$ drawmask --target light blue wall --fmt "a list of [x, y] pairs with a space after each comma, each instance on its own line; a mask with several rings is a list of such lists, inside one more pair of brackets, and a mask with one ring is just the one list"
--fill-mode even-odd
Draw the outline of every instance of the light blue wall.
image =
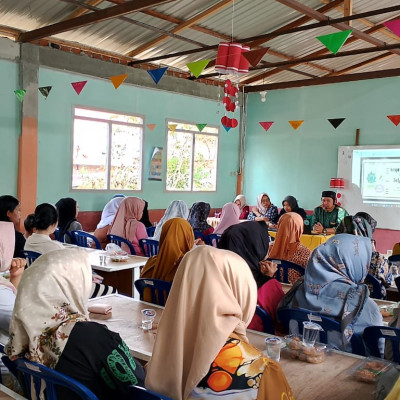
[[0, 136], [1, 140], [0, 153], [0, 163], [1, 167], [0, 182], [0, 194], [7, 194], [16, 195], [17, 191], [18, 155], [18, 140], [20, 133], [20, 107], [19, 102], [13, 92], [15, 90], [20, 88], [18, 85], [18, 64], [13, 62], [0, 60], [0, 75], [1, 79], [0, 98]]
[[[320, 203], [321, 191], [329, 189], [330, 177], [336, 177], [338, 145], [355, 145], [355, 134], [357, 127], [361, 130], [360, 145], [391, 145], [400, 143], [400, 124], [397, 128], [386, 116], [400, 113], [400, 102], [399, 98], [400, 78], [382, 79], [272, 91], [268, 92], [266, 103], [261, 103], [259, 93], [249, 94], [247, 106], [247, 129], [244, 177], [244, 193], [247, 197], [249, 204], [256, 204], [257, 194], [264, 191], [269, 194], [273, 203], [280, 206], [283, 198], [289, 194], [294, 195], [299, 201], [300, 206], [310, 210]], [[327, 120], [329, 118], [347, 118], [344, 122], [335, 130]], [[306, 120], [295, 132], [288, 122], [290, 120]], [[275, 121], [268, 133], [260, 126], [259, 121]]]
[[[145, 116], [145, 124], [152, 123], [157, 125], [153, 132], [145, 128], [145, 139], [143, 189], [140, 193], [130, 192], [147, 200], [151, 209], [166, 208], [173, 199], [182, 199], [190, 206], [194, 201], [205, 200], [215, 207], [220, 207], [235, 197], [236, 177], [230, 174], [238, 169], [238, 128], [227, 134], [219, 123], [220, 117], [217, 113], [217, 103], [209, 100], [157, 90], [146, 89], [123, 83], [116, 91], [108, 79], [103, 80], [75, 74], [40, 68], [39, 86], [53, 86], [47, 101], [39, 94], [39, 148], [38, 181], [38, 202], [54, 202], [63, 197], [73, 197], [77, 199], [81, 210], [101, 210], [106, 202], [110, 199], [111, 194], [106, 192], [71, 192], [71, 167], [72, 115], [74, 106], [84, 106], [126, 113], [137, 113]], [[174, 193], [165, 193], [164, 188], [165, 182], [149, 181], [147, 179], [150, 158], [155, 146], [163, 147], [163, 173], [165, 172], [166, 150], [166, 118], [181, 120], [196, 123], [206, 123], [220, 126], [217, 192], [200, 194]], [[79, 97], [73, 89], [71, 82], [89, 80]]]

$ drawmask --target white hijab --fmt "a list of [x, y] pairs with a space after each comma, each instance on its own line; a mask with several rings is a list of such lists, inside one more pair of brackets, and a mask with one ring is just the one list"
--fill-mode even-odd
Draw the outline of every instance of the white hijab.
[[126, 198], [124, 197], [115, 197], [110, 200], [105, 206], [102, 212], [101, 219], [98, 225], [97, 224], [97, 229], [100, 229], [105, 227], [111, 224], [119, 207], [121, 202]]

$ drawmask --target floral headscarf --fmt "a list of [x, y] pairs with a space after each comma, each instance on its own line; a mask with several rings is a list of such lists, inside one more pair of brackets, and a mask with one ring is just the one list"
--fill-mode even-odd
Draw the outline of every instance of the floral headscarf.
[[210, 211], [210, 204], [203, 202], [197, 202], [192, 205], [190, 210], [188, 220], [194, 230], [203, 231], [209, 229], [211, 226], [207, 223], [207, 219], [209, 215]]

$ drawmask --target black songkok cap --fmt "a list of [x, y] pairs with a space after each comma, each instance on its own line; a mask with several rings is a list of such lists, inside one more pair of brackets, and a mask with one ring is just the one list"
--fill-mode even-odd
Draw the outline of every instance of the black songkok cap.
[[335, 203], [336, 197], [336, 193], [333, 191], [323, 191], [321, 197], [328, 197], [332, 198]]

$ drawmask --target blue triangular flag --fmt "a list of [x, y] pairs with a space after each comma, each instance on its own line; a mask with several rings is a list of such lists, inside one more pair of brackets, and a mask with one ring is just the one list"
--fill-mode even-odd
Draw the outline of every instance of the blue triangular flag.
[[158, 83], [168, 68], [169, 67], [162, 67], [164, 68], [160, 68], [151, 70], [147, 70], [148, 73], [156, 84], [158, 84]]

